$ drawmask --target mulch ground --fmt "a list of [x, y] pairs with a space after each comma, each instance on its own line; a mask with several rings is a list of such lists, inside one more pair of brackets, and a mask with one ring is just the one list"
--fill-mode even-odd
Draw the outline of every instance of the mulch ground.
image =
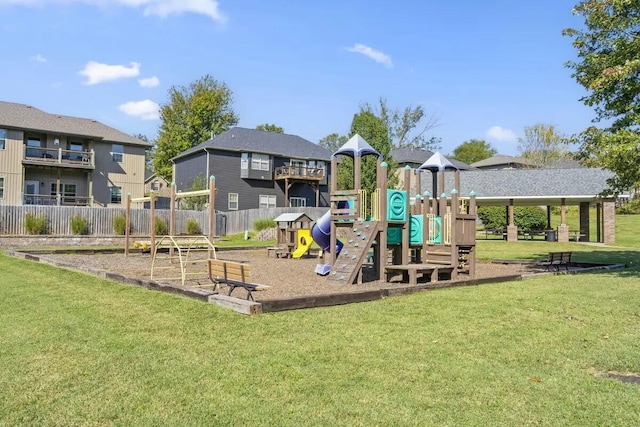
[[[321, 260], [314, 258], [293, 259], [268, 257], [266, 249], [254, 249], [250, 250], [230, 250], [218, 251], [217, 258], [221, 259], [248, 262], [251, 266], [252, 282], [272, 286], [267, 290], [254, 294], [257, 301], [343, 293], [390, 288], [408, 287], [408, 284], [400, 283], [401, 276], [394, 277], [391, 282], [376, 280], [368, 280], [372, 272], [365, 270], [365, 283], [350, 285], [327, 281], [325, 277], [317, 275], [314, 270], [316, 266]], [[127, 257], [122, 254], [47, 254], [43, 257], [68, 264], [97, 269], [129, 276], [147, 279], [151, 278], [152, 257], [147, 253], [132, 253]], [[531, 267], [520, 264], [510, 264], [506, 265], [478, 262], [474, 279], [484, 279], [532, 273]], [[206, 262], [202, 262], [206, 257], [206, 253], [196, 253], [190, 255], [186, 268], [188, 275], [184, 286], [211, 287], [211, 283], [208, 278]], [[172, 262], [167, 253], [156, 258], [156, 266], [165, 268], [154, 270], [153, 280], [180, 284], [180, 270], [177, 258]], [[457, 280], [469, 278], [465, 275], [459, 275]], [[447, 283], [440, 280], [439, 284]]]

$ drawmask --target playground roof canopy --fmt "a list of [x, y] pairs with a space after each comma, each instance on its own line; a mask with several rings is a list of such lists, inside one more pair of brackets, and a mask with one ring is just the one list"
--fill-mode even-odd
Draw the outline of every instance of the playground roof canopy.
[[307, 214], [303, 213], [283, 213], [274, 219], [275, 222], [293, 222], [304, 221], [305, 219], [308, 221], [313, 221]]
[[420, 166], [416, 169], [423, 170], [429, 170], [433, 172], [439, 171], [450, 170], [458, 170], [460, 169], [456, 166], [439, 152], [436, 152]]
[[374, 154], [381, 158], [382, 156], [378, 151], [374, 149], [371, 145], [358, 134], [356, 134], [351, 138], [339, 149], [332, 156], [341, 155], [347, 155], [353, 157], [361, 157], [367, 154]]

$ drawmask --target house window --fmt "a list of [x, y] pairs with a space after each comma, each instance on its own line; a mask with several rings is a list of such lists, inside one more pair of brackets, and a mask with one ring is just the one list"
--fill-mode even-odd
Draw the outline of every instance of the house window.
[[110, 188], [110, 203], [115, 204], [121, 204], [122, 202], [122, 187], [113, 186], [111, 187]]
[[72, 160], [83, 160], [83, 154], [82, 156], [83, 148], [83, 144], [78, 142], [70, 142], [69, 147], [69, 151], [72, 151], [72, 153], [69, 153], [69, 159]]
[[289, 206], [292, 207], [306, 207], [306, 198], [300, 197], [290, 197], [289, 202]]
[[159, 181], [160, 180], [154, 180], [151, 185], [151, 190], [157, 192], [160, 190], [161, 185]]
[[112, 144], [112, 149], [111, 154], [113, 162], [117, 162], [120, 163], [123, 161], [123, 157], [124, 151], [123, 146], [118, 144]]
[[311, 160], [313, 161], [309, 161], [309, 167], [314, 169], [312, 169], [313, 174], [317, 176], [320, 175], [324, 177], [325, 175], [326, 177], [326, 163], [323, 161], [315, 161]]
[[0, 129], [0, 150], [5, 150], [6, 148], [7, 131], [4, 129]]
[[228, 196], [228, 210], [238, 210], [238, 193], [229, 193]]
[[276, 196], [274, 195], [260, 195], [259, 198], [259, 207], [260, 209], [275, 208], [276, 206]]
[[4, 177], [0, 177], [0, 199], [3, 199], [4, 197]]
[[269, 155], [253, 153], [251, 157], [251, 169], [256, 170], [265, 171], [269, 171], [270, 162], [269, 161]]
[[248, 157], [248, 153], [242, 153], [241, 156], [241, 170], [248, 170], [248, 162], [249, 164]]
[[28, 137], [27, 142], [27, 148], [26, 153], [27, 157], [41, 157], [43, 153], [42, 153], [40, 149], [41, 145], [41, 139], [37, 137]]
[[306, 170], [307, 172], [306, 165], [306, 161], [300, 160], [295, 160], [291, 159], [290, 162], [291, 167], [293, 175], [302, 176], [306, 175]]

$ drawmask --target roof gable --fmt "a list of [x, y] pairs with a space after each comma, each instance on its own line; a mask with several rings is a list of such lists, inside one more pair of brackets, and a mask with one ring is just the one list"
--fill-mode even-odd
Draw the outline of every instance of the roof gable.
[[94, 139], [133, 145], [149, 146], [151, 144], [94, 120], [90, 119], [59, 115], [47, 113], [29, 105], [0, 101], [0, 127], [4, 127], [66, 135], [86, 137]]
[[204, 142], [181, 153], [171, 160], [177, 160], [199, 151], [210, 149], [215, 149], [227, 151], [264, 153], [280, 157], [301, 159], [330, 161], [331, 153], [327, 149], [298, 136], [238, 127], [234, 127], [228, 131]]

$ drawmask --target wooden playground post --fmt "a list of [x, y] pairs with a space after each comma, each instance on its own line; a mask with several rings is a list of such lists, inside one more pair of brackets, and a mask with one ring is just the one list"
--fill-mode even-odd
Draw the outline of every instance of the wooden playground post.
[[[208, 208], [209, 212], [208, 221], [209, 219], [208, 230], [208, 237], [210, 242], [212, 242], [215, 234], [216, 219], [215, 208], [215, 195], [216, 191], [215, 184], [215, 176], [211, 175], [209, 179], [209, 204]], [[211, 259], [211, 249], [209, 247], [208, 255]]]
[[[332, 266], [335, 265], [336, 259], [336, 248], [337, 244], [336, 229], [336, 224], [331, 217], [330, 224], [330, 244], [329, 248], [331, 264]], [[335, 155], [332, 157], [331, 172], [331, 185], [330, 194], [334, 194], [337, 190], [337, 158]], [[333, 202], [330, 201], [330, 210], [334, 210]], [[337, 209], [337, 202], [335, 207]]]
[[[174, 237], [175, 233], [175, 220], [176, 198], [176, 184], [177, 183], [173, 182], [169, 185], [171, 186], [170, 211], [169, 235]], [[174, 251], [173, 245], [169, 249], [169, 255], [170, 259], [173, 259]]]
[[380, 190], [379, 195], [380, 199], [379, 204], [380, 205], [379, 212], [380, 218], [378, 218], [380, 225], [378, 237], [377, 256], [374, 256], [374, 264], [377, 260], [378, 268], [379, 280], [383, 280], [386, 273], [385, 269], [387, 262], [387, 217], [387, 184], [388, 186], [387, 169], [388, 165], [379, 158], [378, 161], [377, 173], [378, 187]]
[[155, 207], [157, 196], [157, 194], [151, 189], [149, 198], [150, 206], [150, 249], [152, 252], [155, 248], [156, 241], [155, 218]]
[[126, 203], [125, 226], [125, 256], [129, 256], [129, 246], [130, 224], [131, 220], [130, 218], [131, 198], [131, 194], [127, 193]]
[[406, 206], [405, 204], [406, 220], [402, 227], [401, 256], [401, 263], [405, 265], [409, 263], [410, 239], [410, 231], [409, 229], [411, 217], [410, 192], [410, 178], [411, 169], [408, 164], [404, 169], [404, 190], [406, 194]]

